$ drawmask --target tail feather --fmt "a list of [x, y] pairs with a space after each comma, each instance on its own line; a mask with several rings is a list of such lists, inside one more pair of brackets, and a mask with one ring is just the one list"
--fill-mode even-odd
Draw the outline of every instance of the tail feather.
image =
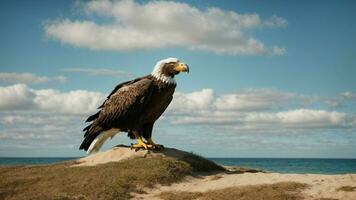
[[86, 132], [86, 135], [82, 143], [79, 148], [80, 149], [82, 149], [86, 151], [90, 148], [89, 147], [91, 144], [100, 133], [99, 131], [98, 133], [92, 134], [87, 134]]
[[89, 129], [90, 129], [92, 124], [89, 125], [82, 130], [87, 132]]
[[120, 131], [117, 129], [111, 129], [100, 133], [91, 143], [88, 149], [85, 150], [89, 153], [87, 154], [89, 154], [98, 152], [102, 146], [106, 141], [108, 138], [112, 138]]
[[100, 113], [100, 111], [99, 111], [93, 115], [89, 116], [85, 122], [89, 122], [95, 120], [97, 117], [98, 119], [98, 117]]
[[78, 149], [82, 149], [86, 151], [90, 154], [90, 153], [99, 151], [99, 150], [106, 140], [110, 137], [112, 138], [119, 131], [118, 129], [114, 129], [106, 130], [101, 127], [97, 125], [96, 126], [95, 120], [99, 117], [100, 113], [100, 111], [95, 114], [91, 116], [90, 115], [86, 121], [87, 122], [95, 121], [83, 129], [84, 132], [85, 130], [84, 139], [82, 143]]

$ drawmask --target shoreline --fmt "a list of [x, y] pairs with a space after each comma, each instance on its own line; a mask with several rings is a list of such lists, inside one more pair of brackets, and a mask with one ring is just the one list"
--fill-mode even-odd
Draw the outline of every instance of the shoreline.
[[[338, 159], [330, 158], [265, 158], [207, 158], [207, 159], [224, 166], [230, 167], [239, 166], [237, 167], [251, 168], [269, 172], [285, 174], [318, 174], [333, 175], [356, 174], [356, 159], [348, 159], [342, 158]], [[39, 165], [52, 164], [56, 163], [84, 158], [85, 157], [0, 157], [0, 167], [13, 166], [26, 166]], [[289, 159], [294, 161], [292, 165], [288, 164], [288, 166], [284, 165]], [[306, 160], [309, 162], [302, 162]], [[227, 159], [230, 162], [226, 162]], [[324, 163], [319, 163], [322, 161]], [[331, 167], [329, 162], [331, 162]]]
[[132, 199], [167, 199], [171, 200], [194, 199], [207, 199], [214, 197], [213, 199], [232, 199], [237, 196], [241, 199], [265, 199], [269, 200], [296, 199], [308, 199], [319, 200], [323, 198], [334, 199], [356, 199], [356, 174], [331, 175], [321, 174], [278, 173], [237, 166], [223, 166], [191, 153], [172, 148], [167, 148], [163, 151], [133, 151], [126, 147], [119, 146], [112, 149], [75, 160], [41, 165], [5, 166], [0, 166], [0, 199], [49, 199], [55, 197], [59, 199]]

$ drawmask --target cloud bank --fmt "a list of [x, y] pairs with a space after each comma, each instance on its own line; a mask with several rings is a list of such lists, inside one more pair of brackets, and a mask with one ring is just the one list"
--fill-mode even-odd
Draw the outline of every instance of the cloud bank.
[[134, 74], [125, 71], [108, 69], [100, 68], [65, 68], [67, 69], [63, 69], [63, 71], [68, 72], [73, 72], [82, 73], [93, 76], [104, 76], [121, 77], [130, 78], [134, 76]]
[[[202, 143], [214, 145], [231, 145], [231, 152], [235, 152], [237, 143], [240, 148], [251, 149], [251, 145], [266, 148], [313, 148], [314, 144], [322, 146], [326, 143], [318, 140], [321, 138], [330, 141], [327, 135], [331, 132], [336, 135], [342, 134], [347, 137], [356, 131], [356, 117], [352, 112], [348, 113], [334, 110], [333, 105], [328, 105], [328, 98], [301, 95], [295, 93], [285, 92], [274, 89], [245, 89], [227, 94], [217, 95], [213, 89], [207, 88], [188, 93], [176, 92], [173, 101], [154, 129], [156, 136], [168, 143], [174, 138], [176, 144], [195, 146]], [[83, 90], [74, 90], [64, 92], [52, 89], [34, 89], [24, 84], [17, 84], [0, 88], [0, 154], [9, 156], [8, 148], [26, 155], [43, 155], [43, 148], [62, 156], [71, 155], [76, 151], [82, 139], [82, 129], [85, 125], [84, 121], [88, 115], [93, 114], [105, 98], [106, 94]], [[346, 92], [329, 99], [336, 99], [342, 104], [354, 98], [354, 93]], [[353, 144], [351, 140], [328, 142], [328, 145], [337, 145], [341, 146]], [[120, 134], [120, 141], [127, 139], [126, 134]], [[302, 138], [303, 141], [290, 140], [290, 137]], [[313, 107], [314, 102], [318, 104], [317, 108]], [[310, 133], [317, 136], [310, 138]], [[279, 139], [284, 137], [286, 141]], [[1, 149], [7, 149], [3, 153]]]
[[45, 111], [65, 113], [72, 114], [87, 114], [91, 113], [95, 111], [97, 106], [103, 101], [104, 95], [98, 92], [92, 92], [84, 90], [75, 90], [67, 92], [61, 92], [57, 90], [51, 89], [36, 90], [30, 88], [24, 84], [16, 84], [11, 86], [5, 87], [0, 87], [0, 110], [26, 110], [30, 109], [40, 111]]
[[274, 15], [267, 19], [263, 19], [256, 13], [241, 14], [233, 11], [223, 10], [218, 8], [212, 7], [205, 9], [201, 9], [185, 3], [170, 1], [150, 1], [146, 3], [139, 3], [132, 0], [115, 1], [103, 0], [92, 1], [80, 3], [82, 9], [89, 15], [96, 15], [97, 17], [108, 18], [110, 22], [106, 23], [101, 23], [90, 20], [82, 20], [60, 19], [47, 22], [44, 27], [45, 34], [50, 38], [60, 41], [61, 43], [94, 50], [114, 50], [121, 51], [173, 47], [185, 48], [191, 50], [195, 50], [213, 52], [218, 54], [241, 55], [251, 54], [264, 55], [282, 55], [286, 53], [286, 49], [277, 45], [269, 48], [261, 41], [249, 34], [253, 30], [259, 30], [267, 28], [278, 28], [287, 26], [287, 20], [278, 16]]
[[[307, 97], [292, 93], [284, 92], [273, 89], [245, 89], [233, 93], [215, 96], [213, 89], [206, 88], [199, 91], [188, 93], [176, 92], [173, 100], [163, 118], [171, 124], [196, 124], [228, 128], [232, 130], [237, 129], [265, 131], [267, 129], [279, 131], [278, 130], [289, 128], [298, 129], [321, 129], [338, 128], [351, 129], [356, 127], [356, 117], [351, 114], [323, 109], [316, 109], [311, 106], [307, 107], [304, 102]], [[0, 111], [19, 110], [29, 110], [45, 112], [53, 112], [65, 114], [87, 115], [95, 112], [106, 96], [102, 93], [83, 90], [74, 90], [66, 92], [62, 92], [52, 89], [44, 89], [38, 90], [32, 89], [24, 84], [16, 84], [8, 87], [0, 87]], [[352, 93], [344, 93], [340, 96], [347, 96], [349, 99]], [[18, 118], [7, 118], [6, 120], [9, 122]]]
[[0, 72], [0, 82], [5, 83], [16, 83], [35, 84], [40, 84], [47, 83], [53, 81], [61, 83], [65, 83], [67, 81], [66, 77], [60, 76], [52, 77], [42, 76], [38, 76], [34, 74], [30, 73], [8, 73]]
[[[274, 89], [245, 89], [238, 92], [223, 95], [215, 97], [212, 89], [203, 89], [200, 91], [185, 94], [181, 93], [176, 94], [166, 116], [168, 122], [174, 124], [199, 125], [203, 125], [236, 133], [249, 131], [258, 132], [281, 132], [300, 131], [320, 129], [346, 129], [350, 130], [356, 128], [356, 117], [352, 114], [341, 112], [322, 109], [316, 109], [311, 106], [307, 107], [305, 103], [306, 100], [310, 101], [307, 96], [300, 95], [293, 93], [282, 92]], [[310, 98], [315, 99], [312, 95]]]

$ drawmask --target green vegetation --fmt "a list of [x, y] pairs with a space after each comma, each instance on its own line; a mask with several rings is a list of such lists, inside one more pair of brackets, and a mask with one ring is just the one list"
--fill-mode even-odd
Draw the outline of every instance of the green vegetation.
[[129, 199], [132, 192], [139, 192], [144, 187], [151, 187], [157, 184], [168, 185], [172, 183], [180, 181], [185, 176], [198, 172], [222, 170], [222, 167], [210, 161], [195, 155], [189, 155], [180, 160], [168, 157], [162, 158], [140, 158], [119, 162], [115, 162], [89, 167], [71, 167], [75, 162], [68, 162], [52, 165], [32, 166], [0, 167], [0, 199], [18, 200], [23, 199], [64, 199], [68, 200], [75, 199]]
[[300, 195], [300, 191], [308, 186], [304, 184], [292, 182], [282, 182], [284, 183], [271, 184], [251, 186], [233, 187], [217, 190], [213, 190], [205, 192], [164, 192], [159, 195], [160, 198], [167, 200], [191, 200], [195, 199], [204, 200], [216, 200], [214, 199], [223, 200], [229, 200], [233, 199], [246, 200], [268, 199], [279, 200], [293, 200], [304, 199]]

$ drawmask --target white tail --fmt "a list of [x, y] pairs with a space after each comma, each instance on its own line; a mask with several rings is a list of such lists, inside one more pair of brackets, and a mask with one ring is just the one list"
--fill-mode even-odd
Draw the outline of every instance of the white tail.
[[110, 138], [112, 139], [120, 130], [118, 129], [113, 129], [115, 128], [108, 130], [100, 133], [94, 140], [91, 144], [87, 151], [88, 154], [94, 153], [98, 152], [107, 139]]

